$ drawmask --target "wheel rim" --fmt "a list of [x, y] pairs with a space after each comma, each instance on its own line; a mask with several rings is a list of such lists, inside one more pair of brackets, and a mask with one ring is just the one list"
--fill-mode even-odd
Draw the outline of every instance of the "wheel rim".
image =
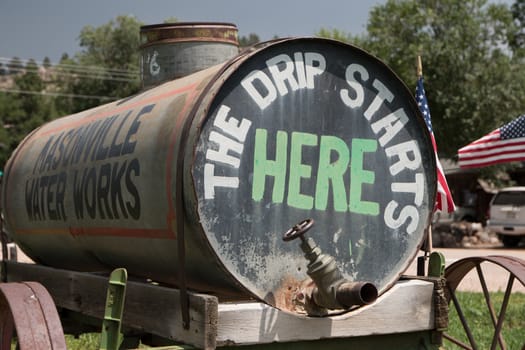
[[65, 341], [63, 331], [55, 305], [51, 297], [45, 288], [41, 284], [34, 282], [24, 282], [20, 283], [0, 283], [0, 345], [2, 350], [11, 348], [11, 341], [16, 337], [18, 348], [22, 350], [43, 349], [66, 349]]
[[[456, 290], [467, 274], [473, 270], [476, 272], [485, 302], [490, 321], [494, 328], [490, 349], [507, 349], [502, 329], [505, 324], [505, 319], [507, 310], [514, 286], [520, 283], [525, 287], [525, 261], [518, 258], [506, 256], [486, 256], [484, 257], [471, 257], [460, 260], [447, 267], [445, 271], [445, 275], [447, 282], [447, 300], [449, 304], [454, 307], [464, 331], [469, 344], [467, 344], [447, 333], [444, 333], [444, 338], [454, 344], [463, 349], [478, 349], [479, 344], [472, 330], [472, 324], [464, 312], [465, 308], [461, 304], [456, 295]], [[487, 281], [482, 264], [486, 267], [491, 264], [496, 265], [503, 269], [507, 275], [507, 281], [503, 299], [499, 307], [499, 314], [496, 313], [496, 309], [487, 286]]]

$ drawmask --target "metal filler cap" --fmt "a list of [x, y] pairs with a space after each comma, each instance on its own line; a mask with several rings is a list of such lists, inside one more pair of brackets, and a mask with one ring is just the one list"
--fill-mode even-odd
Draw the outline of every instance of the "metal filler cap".
[[382, 293], [393, 284], [410, 264], [422, 243], [434, 204], [436, 184], [436, 165], [428, 131], [411, 92], [395, 74], [378, 59], [355, 47], [335, 41], [315, 38], [299, 38], [279, 41], [256, 49], [231, 66], [213, 97], [197, 117], [194, 126], [200, 130], [192, 160], [191, 178], [196, 195], [195, 215], [224, 270], [253, 296], [282, 309], [294, 311], [293, 295], [310, 281], [303, 252], [294, 244], [283, 242], [282, 234], [306, 216], [316, 221], [315, 243], [324, 254], [331, 256], [345, 282], [369, 281]]
[[239, 53], [238, 34], [237, 27], [232, 23], [209, 22], [180, 22], [178, 23], [168, 23], [142, 26], [140, 30], [140, 57], [141, 78], [144, 87], [150, 87], [171, 80], [186, 76], [190, 74], [227, 61]]

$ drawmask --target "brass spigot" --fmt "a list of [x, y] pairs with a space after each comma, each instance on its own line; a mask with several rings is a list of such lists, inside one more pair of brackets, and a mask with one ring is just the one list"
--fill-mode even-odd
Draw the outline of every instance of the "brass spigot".
[[300, 246], [308, 261], [307, 272], [315, 285], [307, 294], [310, 294], [307, 300], [312, 302], [318, 307], [334, 310], [339, 309], [347, 309], [353, 306], [369, 304], [373, 302], [377, 299], [378, 293], [377, 289], [371, 282], [351, 282], [344, 278], [336, 265], [335, 259], [331, 256], [323, 253], [312, 238], [308, 238], [303, 235], [314, 225], [314, 219], [307, 219], [298, 223], [285, 233], [283, 237], [283, 241], [290, 241], [300, 237], [301, 241]]

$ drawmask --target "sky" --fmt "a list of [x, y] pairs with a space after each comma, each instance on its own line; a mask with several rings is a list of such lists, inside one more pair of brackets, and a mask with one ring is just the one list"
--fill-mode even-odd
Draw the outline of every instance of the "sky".
[[370, 9], [379, 4], [384, 4], [387, 0], [324, 0], [320, 1], [288, 0], [104, 0], [0, 0], [0, 57], [7, 58], [18, 57], [24, 60], [32, 58], [38, 62], [48, 56], [54, 64], [59, 61], [64, 52], [71, 56], [81, 50], [78, 44], [78, 36], [82, 28], [88, 25], [95, 27], [105, 24], [119, 15], [132, 15], [145, 24], [163, 23], [166, 18], [176, 17], [179, 22], [225, 22], [237, 25], [240, 37], [254, 33], [262, 40], [270, 40], [276, 35], [280, 37], [293, 36], [312, 36], [322, 28], [342, 30], [347, 33], [358, 34], [365, 32]]
[[[38, 62], [48, 56], [53, 64], [58, 62], [63, 53], [73, 56], [81, 50], [78, 44], [78, 36], [82, 28], [88, 25], [95, 27], [103, 25], [120, 15], [132, 15], [146, 25], [162, 23], [165, 19], [175, 17], [181, 22], [225, 22], [237, 25], [240, 37], [254, 33], [262, 40], [268, 40], [276, 36], [314, 36], [321, 28], [337, 29], [350, 34], [360, 34], [365, 32], [370, 10], [375, 6], [385, 4], [387, 0], [193, 0], [0, 0], [0, 59], [16, 57], [26, 60], [32, 58]], [[490, 2], [500, 2], [511, 4], [514, 0], [490, 0]]]

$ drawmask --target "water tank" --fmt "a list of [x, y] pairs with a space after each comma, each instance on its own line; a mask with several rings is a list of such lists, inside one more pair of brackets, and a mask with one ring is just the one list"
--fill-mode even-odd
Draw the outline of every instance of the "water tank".
[[434, 205], [436, 185], [435, 159], [428, 132], [412, 93], [384, 63], [359, 48], [336, 41], [317, 38], [293, 38], [260, 45], [228, 61], [151, 88], [140, 94], [49, 122], [27, 136], [13, 154], [5, 169], [2, 205], [9, 233], [29, 257], [41, 264], [73, 270], [102, 271], [124, 266], [132, 275], [175, 286], [180, 283], [180, 266], [186, 266], [183, 272], [189, 288], [226, 297], [256, 298], [283, 309], [282, 296], [308, 279], [305, 259], [297, 244], [281, 240], [284, 232], [305, 218], [314, 218], [315, 224], [308, 234], [326, 254], [333, 256], [343, 276], [350, 281], [371, 281], [382, 294], [395, 282], [413, 260], [422, 244]]

